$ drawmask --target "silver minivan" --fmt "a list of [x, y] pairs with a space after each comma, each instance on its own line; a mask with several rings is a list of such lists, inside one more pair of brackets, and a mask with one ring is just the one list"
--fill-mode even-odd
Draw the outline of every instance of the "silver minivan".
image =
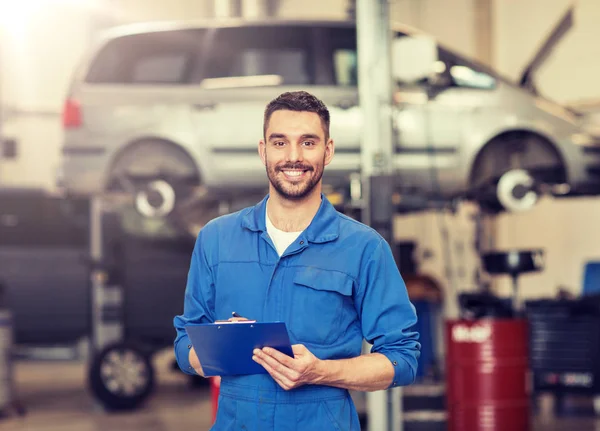
[[[361, 112], [358, 101], [356, 31], [354, 22], [270, 20], [266, 21], [182, 22], [132, 25], [111, 29], [88, 55], [75, 74], [63, 111], [65, 133], [60, 181], [67, 193], [87, 195], [123, 191], [135, 197], [135, 206], [140, 213], [152, 217], [172, 216], [194, 218], [197, 225], [232, 207], [233, 203], [265, 192], [268, 182], [257, 152], [265, 104], [284, 91], [305, 89], [323, 100], [330, 109], [337, 154], [323, 177], [328, 191], [347, 199], [352, 176], [360, 172]], [[584, 127], [579, 115], [536, 94], [533, 78], [549, 48], [549, 44], [531, 62], [520, 83], [514, 83], [438, 44], [421, 79], [395, 80], [393, 115], [395, 146], [394, 164], [399, 193], [430, 199], [470, 198], [493, 210], [521, 210], [532, 206], [541, 192], [564, 195], [600, 192], [600, 139]], [[393, 26], [395, 38], [409, 42], [427, 36], [403, 26]]]

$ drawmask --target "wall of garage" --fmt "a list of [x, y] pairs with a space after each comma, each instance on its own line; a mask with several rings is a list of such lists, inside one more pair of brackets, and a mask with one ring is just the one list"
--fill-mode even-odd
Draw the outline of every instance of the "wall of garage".
[[16, 159], [0, 160], [0, 184], [7, 185], [53, 188], [57, 168], [62, 134], [61, 121], [61, 111], [73, 69], [99, 30], [114, 22], [111, 9], [100, 0], [90, 0], [78, 2], [24, 0], [19, 2], [0, 2], [0, 99], [2, 106], [2, 123], [4, 137], [17, 139], [18, 153]]
[[[596, 0], [579, 0], [575, 9], [574, 27], [557, 46], [551, 57], [540, 71], [538, 80], [540, 92], [550, 98], [563, 103], [575, 100], [600, 97], [600, 86], [597, 82], [597, 78], [600, 74], [600, 46], [592, 42], [600, 39], [600, 27], [598, 21], [600, 14], [600, 3]], [[548, 33], [573, 2], [569, 0], [525, 0], [515, 1], [495, 0], [493, 8], [494, 24], [494, 66], [505, 75], [512, 78], [518, 78], [523, 68], [543, 41]]]
[[[391, 2], [390, 9], [391, 19], [419, 28], [430, 33], [450, 47], [468, 55], [475, 56], [474, 5], [478, 0], [452, 0], [452, 7], [448, 9], [446, 0], [396, 0]], [[215, 10], [213, 0], [178, 0], [166, 3], [162, 5], [158, 2], [149, 7], [148, 2], [141, 0], [113, 0], [114, 4], [118, 4], [121, 11], [120, 16], [121, 20], [131, 21], [159, 19], [201, 18], [207, 16], [211, 16]], [[348, 14], [350, 0], [279, 0], [274, 10], [277, 16], [306, 19], [326, 18], [331, 19], [344, 19]], [[238, 0], [242, 7], [245, 2], [258, 4], [265, 3], [260, 0]]]
[[[522, 276], [520, 294], [524, 298], [547, 297], [556, 295], [560, 287], [574, 295], [579, 295], [582, 289], [584, 266], [588, 261], [600, 261], [600, 232], [597, 227], [600, 210], [600, 197], [596, 198], [558, 199], [544, 199], [531, 211], [521, 214], [501, 215], [497, 220], [497, 247], [501, 249], [514, 248], [541, 248], [546, 250], [545, 271]], [[510, 280], [505, 278], [497, 280], [496, 287], [501, 294], [510, 294]]]

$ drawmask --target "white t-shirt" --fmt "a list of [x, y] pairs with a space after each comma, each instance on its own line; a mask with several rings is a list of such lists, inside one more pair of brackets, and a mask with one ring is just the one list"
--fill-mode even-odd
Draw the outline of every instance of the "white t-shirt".
[[267, 232], [274, 244], [280, 257], [289, 246], [292, 243], [297, 239], [301, 232], [287, 232], [277, 229], [272, 223], [266, 211], [266, 222]]

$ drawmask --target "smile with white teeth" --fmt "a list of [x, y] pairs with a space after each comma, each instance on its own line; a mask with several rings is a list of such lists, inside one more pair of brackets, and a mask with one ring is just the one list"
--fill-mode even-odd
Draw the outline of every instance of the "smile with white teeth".
[[285, 174], [289, 176], [299, 176], [303, 174], [305, 172], [303, 171], [294, 170], [296, 171], [283, 170], [284, 174]]

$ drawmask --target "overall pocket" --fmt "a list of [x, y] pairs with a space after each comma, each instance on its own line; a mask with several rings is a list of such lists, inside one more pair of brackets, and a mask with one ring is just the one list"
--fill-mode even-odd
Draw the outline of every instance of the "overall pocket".
[[360, 424], [358, 416], [352, 400], [348, 394], [348, 398], [339, 400], [323, 400], [321, 403], [321, 408], [325, 413], [331, 425], [338, 431], [360, 431]]
[[348, 326], [356, 316], [352, 301], [353, 285], [352, 278], [341, 272], [309, 267], [301, 270], [294, 276], [292, 296], [293, 300], [290, 321], [290, 330], [301, 343], [324, 345], [334, 344], [344, 333]]
[[334, 428], [337, 431], [342, 431], [342, 430], [339, 425], [331, 410], [325, 401], [324, 401], [320, 403], [320, 405], [322, 410], [325, 414], [325, 416], [329, 422]]
[[236, 426], [237, 402], [236, 400], [226, 396], [220, 395], [218, 399], [218, 408], [215, 422], [210, 431], [232, 431], [237, 429]]

